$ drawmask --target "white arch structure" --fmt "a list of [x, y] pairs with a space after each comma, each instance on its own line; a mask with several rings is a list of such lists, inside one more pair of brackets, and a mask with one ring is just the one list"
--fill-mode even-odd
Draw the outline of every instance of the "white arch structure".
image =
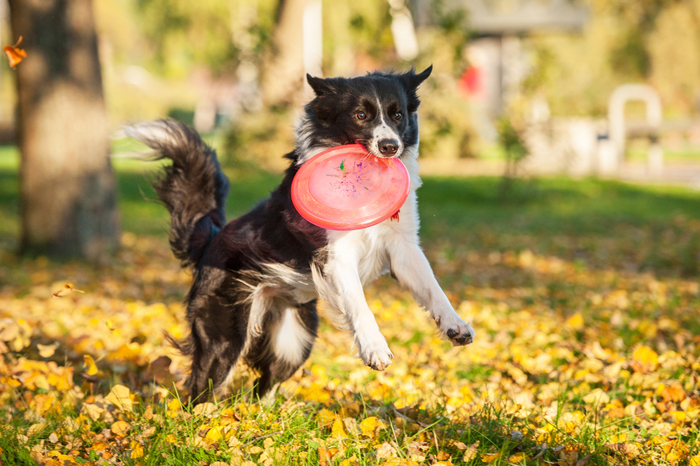
[[609, 136], [615, 150], [615, 171], [618, 170], [625, 157], [626, 132], [624, 108], [626, 103], [630, 101], [643, 101], [646, 105], [647, 122], [651, 128], [651, 143], [647, 159], [649, 171], [656, 174], [663, 169], [663, 153], [657, 138], [662, 120], [662, 112], [661, 101], [658, 94], [654, 88], [645, 84], [624, 84], [615, 89], [609, 99], [608, 119], [609, 123]]

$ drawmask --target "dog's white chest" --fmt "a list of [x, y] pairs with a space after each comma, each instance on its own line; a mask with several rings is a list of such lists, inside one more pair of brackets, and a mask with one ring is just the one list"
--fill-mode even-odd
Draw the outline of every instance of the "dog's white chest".
[[392, 243], [417, 242], [418, 221], [415, 191], [412, 190], [399, 212], [399, 219], [389, 219], [379, 224], [365, 229], [350, 231], [328, 231], [329, 266], [334, 267], [333, 262], [344, 264], [352, 264], [356, 266], [355, 270], [348, 269], [346, 273], [354, 273], [358, 274], [363, 285], [390, 271], [391, 267], [389, 252], [389, 247]]

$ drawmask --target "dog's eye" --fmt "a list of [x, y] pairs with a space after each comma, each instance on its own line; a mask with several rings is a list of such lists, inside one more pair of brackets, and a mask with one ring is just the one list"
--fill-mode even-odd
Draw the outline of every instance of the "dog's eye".
[[357, 119], [361, 120], [365, 120], [367, 117], [366, 113], [364, 112], [358, 112], [356, 115]]
[[395, 120], [401, 120], [401, 119], [403, 116], [402, 112], [398, 111], [397, 111], [394, 116]]

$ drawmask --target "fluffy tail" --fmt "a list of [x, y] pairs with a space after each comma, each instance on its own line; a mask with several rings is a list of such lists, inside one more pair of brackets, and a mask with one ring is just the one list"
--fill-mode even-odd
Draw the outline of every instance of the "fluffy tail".
[[153, 160], [166, 158], [172, 160], [172, 164], [165, 167], [165, 173], [153, 182], [153, 186], [158, 196], [164, 203], [171, 215], [170, 244], [174, 255], [182, 261], [183, 266], [192, 266], [197, 263], [204, 249], [214, 235], [219, 232], [225, 223], [225, 203], [229, 188], [229, 181], [221, 169], [215, 151], [206, 145], [196, 131], [181, 123], [173, 120], [160, 120], [129, 126], [124, 129], [127, 135], [144, 143], [160, 153]]

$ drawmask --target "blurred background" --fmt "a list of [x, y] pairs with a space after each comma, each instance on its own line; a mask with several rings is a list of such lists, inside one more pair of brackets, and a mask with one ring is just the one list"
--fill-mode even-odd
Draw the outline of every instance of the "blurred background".
[[[633, 120], [623, 162], [646, 162], [650, 145], [659, 141], [665, 163], [695, 161], [700, 151], [700, 1], [694, 0], [389, 0], [209, 0], [198, 2], [179, 0], [93, 0], [94, 14], [109, 122], [113, 131], [125, 123], [171, 116], [221, 138], [223, 159], [250, 159], [272, 169], [281, 169], [280, 154], [291, 149], [293, 120], [309, 93], [301, 92], [304, 72], [322, 76], [355, 76], [377, 69], [402, 70], [434, 64], [434, 76], [422, 88], [422, 155], [428, 169], [453, 171], [454, 165], [443, 161], [502, 159], [504, 150], [499, 145], [499, 121], [506, 117], [527, 134], [531, 157], [542, 157], [536, 170], [571, 171], [579, 174], [614, 173], [620, 169], [615, 160], [605, 160], [606, 138], [610, 137], [610, 99], [616, 89], [627, 83], [643, 83], [652, 87], [627, 95], [626, 115]], [[15, 74], [4, 61], [0, 75], [2, 142], [12, 143], [16, 100]], [[0, 3], [3, 44], [14, 44], [5, 1]], [[661, 101], [661, 122], [653, 123], [646, 118], [648, 99]], [[650, 175], [662, 175], [664, 164], [654, 161]]]
[[[293, 149], [293, 124], [303, 105], [312, 95], [302, 79], [307, 72], [317, 76], [357, 76], [376, 69], [400, 71], [434, 65], [433, 76], [421, 87], [421, 156], [424, 173], [438, 175], [503, 175], [507, 178], [547, 174], [614, 177], [622, 180], [673, 182], [700, 188], [700, 0], [202, 0], [80, 0], [82, 18], [93, 23], [101, 73], [94, 78], [102, 81], [111, 154], [127, 156], [139, 148], [120, 137], [119, 128], [124, 124], [170, 116], [197, 127], [218, 150], [223, 163], [233, 171], [254, 168], [277, 174], [286, 167], [281, 155]], [[0, 164], [17, 168], [19, 135], [17, 79], [37, 71], [30, 62], [45, 53], [70, 62], [70, 45], [56, 52], [42, 52], [37, 37], [57, 23], [81, 14], [77, 6], [68, 16], [52, 10], [42, 32], [24, 35], [28, 56], [13, 72], [4, 60], [0, 68]], [[22, 4], [40, 11], [62, 2], [33, 0], [26, 2], [0, 0], [0, 36], [4, 44], [14, 44], [25, 22], [10, 19], [21, 14]], [[7, 233], [19, 230], [17, 225], [4, 228]], [[31, 87], [39, 89], [44, 84], [35, 80]], [[65, 98], [66, 106], [77, 99]]]

